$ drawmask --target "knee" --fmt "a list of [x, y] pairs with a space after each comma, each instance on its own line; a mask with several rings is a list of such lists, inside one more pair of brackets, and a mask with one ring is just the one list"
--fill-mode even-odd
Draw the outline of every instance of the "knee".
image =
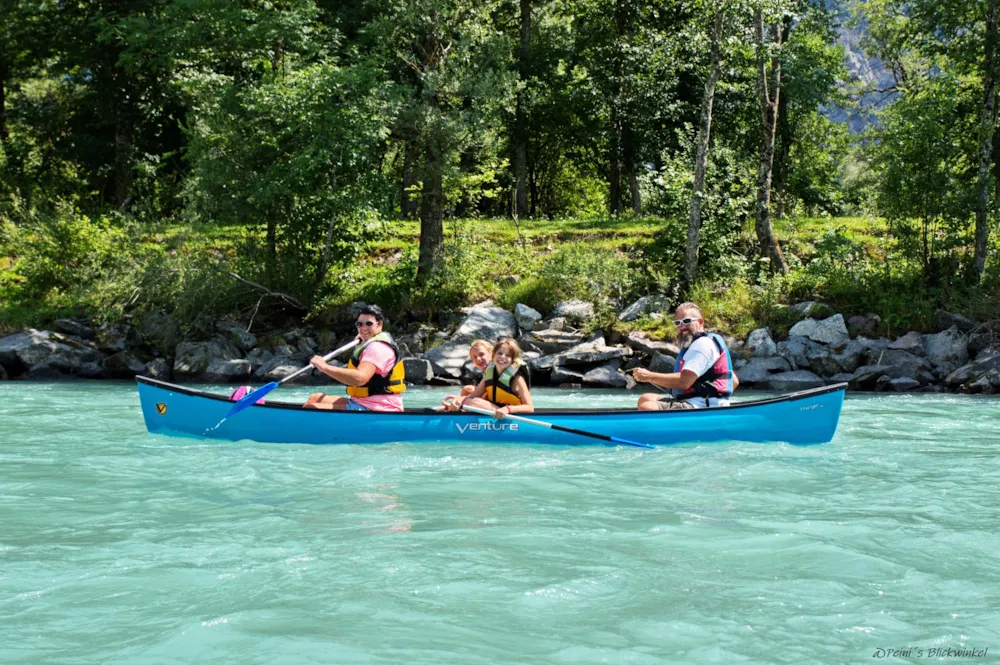
[[475, 386], [470, 385], [466, 386], [463, 386], [461, 392], [461, 397], [465, 397], [472, 394], [475, 390]]
[[309, 397], [304, 404], [304, 406], [309, 406], [314, 404], [320, 402], [325, 395], [324, 393], [312, 393]]
[[659, 410], [658, 402], [652, 401], [644, 401], [640, 399], [637, 405], [638, 410]]

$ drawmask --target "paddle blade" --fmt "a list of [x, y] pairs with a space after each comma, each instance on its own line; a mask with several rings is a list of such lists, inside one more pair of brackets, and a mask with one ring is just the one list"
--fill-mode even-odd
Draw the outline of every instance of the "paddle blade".
[[271, 382], [260, 388], [248, 393], [234, 404], [224, 418], [228, 418], [240, 412], [259, 400], [279, 386], [278, 382]]
[[611, 436], [610, 440], [614, 442], [637, 447], [653, 449], [655, 447], [645, 443], [630, 441], [632, 440], [622, 439], [617, 437]]

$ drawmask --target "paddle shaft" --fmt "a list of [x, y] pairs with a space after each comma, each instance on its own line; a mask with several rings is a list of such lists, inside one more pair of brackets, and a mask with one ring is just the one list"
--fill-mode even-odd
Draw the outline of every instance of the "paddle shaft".
[[[354, 339], [349, 343], [331, 352], [323, 357], [324, 362], [327, 362], [343, 352], [353, 348], [360, 343], [360, 339]], [[278, 383], [279, 385], [297, 377], [314, 368], [311, 364], [304, 367], [292, 374], [282, 379]]]
[[[610, 442], [645, 448], [654, 448], [651, 445], [596, 433], [575, 429], [511, 414], [505, 414], [504, 418], [516, 422], [543, 427], [555, 430], [598, 439]], [[461, 408], [464, 410], [486, 416], [492, 416], [493, 412], [481, 408], [469, 406], [463, 404]]]

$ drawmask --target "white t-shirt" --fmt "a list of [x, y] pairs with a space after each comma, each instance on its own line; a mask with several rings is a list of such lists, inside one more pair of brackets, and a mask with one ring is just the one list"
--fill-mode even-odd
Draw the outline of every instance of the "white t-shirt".
[[[710, 370], [718, 360], [721, 354], [717, 344], [709, 337], [705, 336], [694, 341], [684, 354], [684, 366], [682, 371], [692, 371], [700, 377]], [[698, 396], [685, 398], [691, 405], [697, 408], [728, 406], [730, 401], [725, 398], [709, 398], [707, 405], [705, 398]]]

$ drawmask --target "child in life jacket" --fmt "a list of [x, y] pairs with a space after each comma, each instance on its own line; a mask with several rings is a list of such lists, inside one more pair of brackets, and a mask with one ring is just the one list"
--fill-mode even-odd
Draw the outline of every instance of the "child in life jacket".
[[495, 419], [502, 420], [507, 413], [521, 414], [532, 413], [534, 409], [529, 388], [527, 367], [523, 361], [522, 352], [516, 341], [509, 338], [503, 338], [494, 347], [492, 360], [485, 369], [483, 378], [469, 396], [453, 400], [444, 406], [449, 410], [458, 410], [464, 405], [493, 410]]
[[[484, 372], [491, 361], [494, 349], [494, 344], [482, 339], [477, 339], [471, 343], [469, 351], [469, 356], [474, 365], [480, 372]], [[442, 407], [446, 410], [456, 410], [453, 408], [449, 409], [449, 403], [471, 395], [476, 388], [476, 384], [472, 384], [463, 386], [459, 395], [448, 395], [442, 402]]]

